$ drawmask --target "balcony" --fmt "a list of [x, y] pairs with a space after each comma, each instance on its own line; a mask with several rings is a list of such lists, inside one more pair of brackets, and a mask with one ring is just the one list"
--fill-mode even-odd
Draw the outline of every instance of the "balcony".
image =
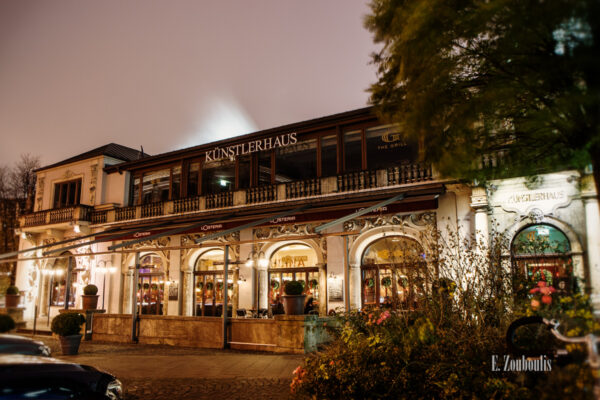
[[30, 227], [54, 224], [63, 222], [88, 221], [93, 225], [121, 222], [133, 220], [198, 212], [209, 210], [291, 200], [321, 196], [357, 192], [368, 190], [392, 188], [400, 186], [424, 184], [437, 178], [431, 166], [420, 164], [408, 164], [382, 170], [352, 172], [337, 176], [310, 179], [273, 185], [268, 185], [240, 190], [187, 198], [169, 201], [151, 203], [135, 206], [118, 207], [103, 205], [95, 210], [88, 206], [78, 206], [38, 212], [26, 215], [22, 219], [21, 227]]
[[92, 222], [93, 207], [85, 205], [76, 205], [78, 206], [73, 206], [37, 212], [25, 215], [20, 220], [20, 226], [24, 228], [45, 225], [52, 225], [77, 222], [81, 221]]

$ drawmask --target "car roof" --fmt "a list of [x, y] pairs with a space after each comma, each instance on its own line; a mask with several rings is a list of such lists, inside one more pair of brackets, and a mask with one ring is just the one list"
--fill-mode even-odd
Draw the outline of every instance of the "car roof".
[[34, 340], [33, 339], [17, 335], [5, 334], [0, 334], [0, 343], [4, 344], [13, 343], [28, 343], [43, 344], [42, 342]]
[[38, 364], [59, 364], [61, 365], [79, 367], [77, 368], [83, 369], [81, 365], [64, 361], [50, 357], [29, 355], [17, 354], [0, 354], [0, 367], [5, 366], [23, 365]]

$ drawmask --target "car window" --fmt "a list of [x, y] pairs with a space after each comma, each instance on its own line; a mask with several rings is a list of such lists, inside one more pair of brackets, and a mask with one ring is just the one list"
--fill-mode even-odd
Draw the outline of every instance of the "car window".
[[0, 391], [0, 400], [18, 400], [33, 399], [56, 400], [79, 399], [85, 398], [83, 388], [78, 384], [73, 382], [56, 380], [26, 381], [17, 380], [12, 382], [3, 382], [3, 387]]
[[0, 344], [0, 354], [14, 354], [33, 355], [37, 355], [41, 354], [39, 347], [39, 345], [29, 344]]

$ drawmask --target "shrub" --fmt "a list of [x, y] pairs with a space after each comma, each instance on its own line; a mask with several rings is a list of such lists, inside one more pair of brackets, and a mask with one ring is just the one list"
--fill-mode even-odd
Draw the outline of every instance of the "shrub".
[[288, 283], [287, 281], [284, 287], [284, 291], [286, 295], [301, 295], [303, 292], [303, 287], [301, 283], [297, 281], [289, 281]]
[[9, 295], [19, 295], [19, 290], [17, 286], [9, 286], [6, 290], [6, 294]]
[[[320, 351], [310, 354], [294, 372], [290, 390], [300, 398], [339, 399], [427, 398], [432, 399], [465, 399], [469, 398], [514, 399], [590, 398], [594, 381], [591, 369], [581, 361], [585, 352], [573, 345], [565, 346], [579, 362], [564, 366], [553, 362], [551, 372], [539, 373], [493, 371], [492, 356], [518, 358], [509, 352], [505, 339], [507, 326], [522, 315], [541, 315], [548, 318], [557, 317], [561, 322], [561, 331], [570, 336], [579, 336], [599, 330], [598, 322], [594, 321], [588, 296], [576, 293], [562, 297], [551, 295], [552, 300], [538, 301], [537, 296], [548, 295], [546, 290], [534, 290], [530, 282], [525, 284], [523, 290], [514, 290], [514, 282], [502, 262], [502, 243], [492, 238], [492, 246], [483, 248], [457, 240], [449, 235], [440, 239], [441, 247], [432, 253], [436, 264], [428, 280], [432, 283], [431, 290], [424, 293], [417, 310], [411, 308], [409, 312], [375, 308], [349, 312], [339, 317], [337, 327], [330, 332], [334, 339]], [[522, 345], [548, 350], [547, 329], [541, 329], [538, 337], [528, 332], [517, 333]], [[459, 257], [451, 252], [456, 248], [462, 249]]]
[[4, 314], [0, 314], [0, 333], [4, 333], [13, 330], [15, 327], [15, 323], [12, 317], [8, 315]]
[[98, 291], [98, 287], [97, 286], [92, 284], [89, 284], [85, 286], [83, 290], [84, 295], [96, 295]]
[[60, 336], [65, 336], [76, 335], [80, 333], [82, 323], [85, 323], [85, 317], [81, 314], [73, 312], [68, 313], [63, 313], [56, 316], [52, 321], [51, 328], [52, 332]]

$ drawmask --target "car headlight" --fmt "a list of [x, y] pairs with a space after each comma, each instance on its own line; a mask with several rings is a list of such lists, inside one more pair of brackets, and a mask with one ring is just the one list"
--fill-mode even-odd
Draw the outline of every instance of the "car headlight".
[[105, 395], [110, 399], [113, 400], [121, 400], [122, 398], [122, 383], [117, 379], [115, 379], [108, 383]]
[[39, 347], [40, 353], [41, 355], [50, 357], [51, 355], [51, 350], [48, 346], [44, 345], [40, 345]]

